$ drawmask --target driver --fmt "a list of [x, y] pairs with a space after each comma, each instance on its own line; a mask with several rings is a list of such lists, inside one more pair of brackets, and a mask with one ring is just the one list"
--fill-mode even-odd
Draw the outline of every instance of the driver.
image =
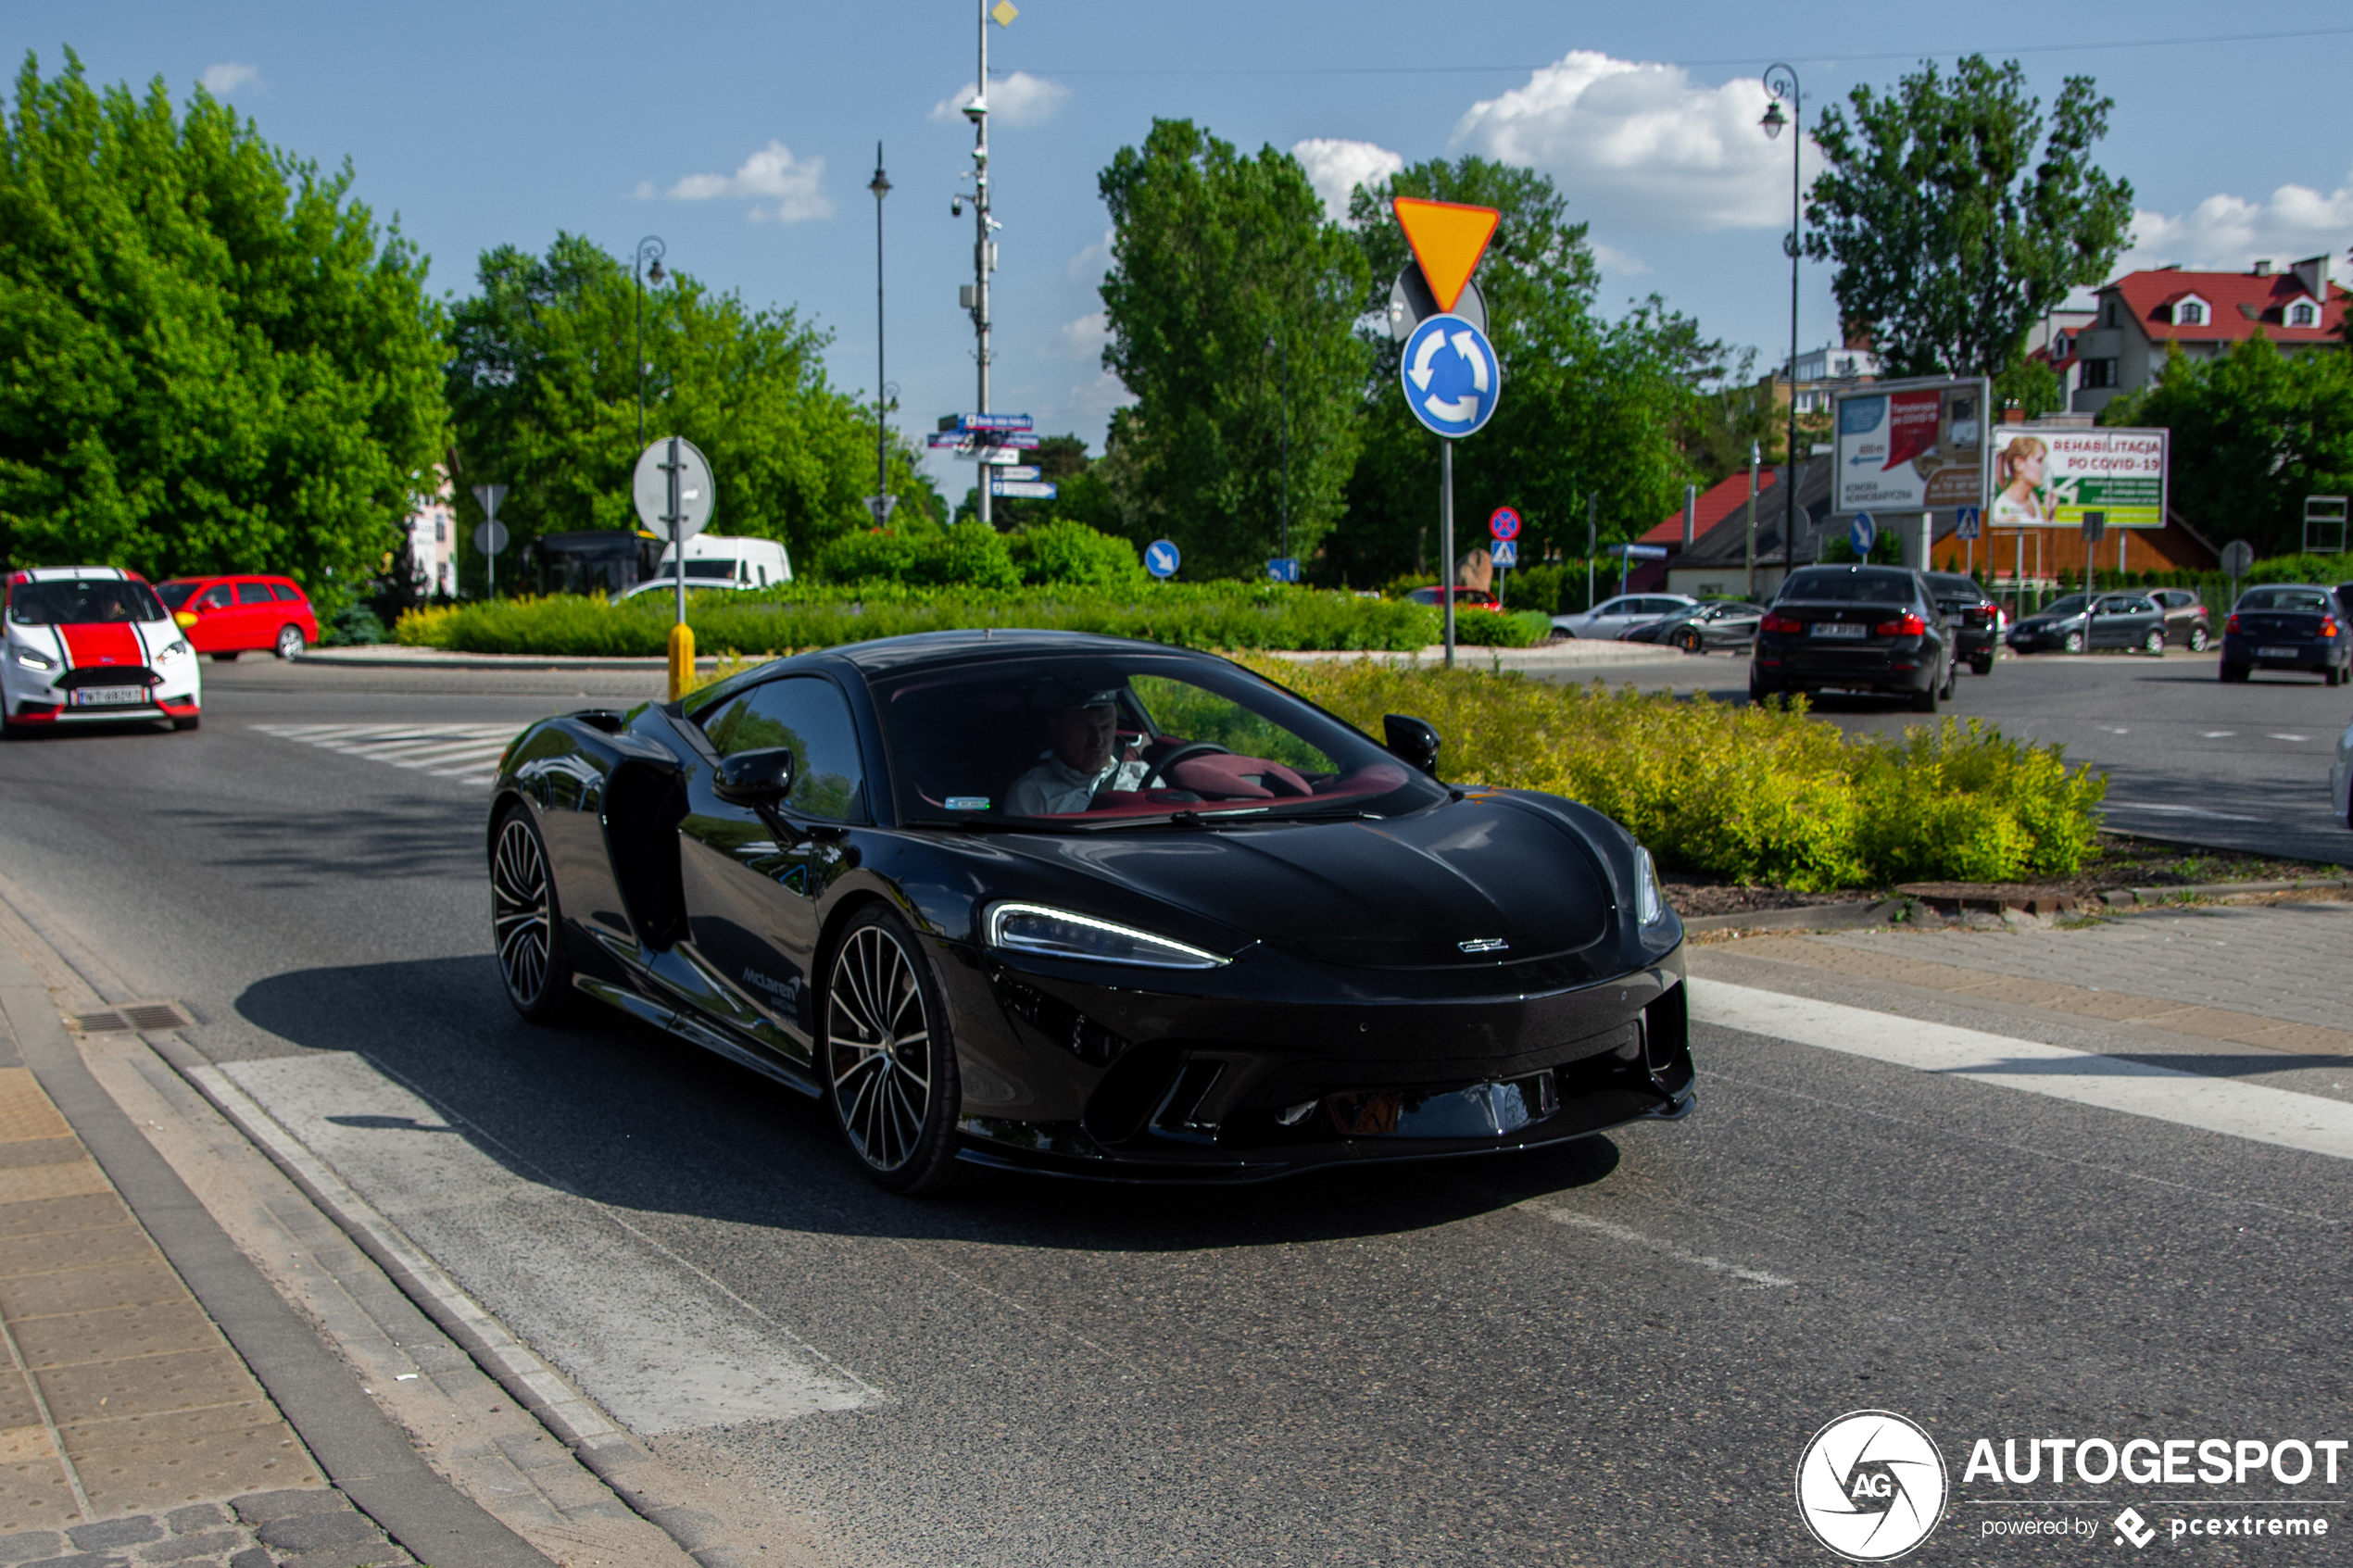
[[1038, 764], [1013, 781], [1005, 808], [1010, 814], [1027, 816], [1076, 813], [1088, 809], [1097, 793], [1105, 789], [1129, 791], [1140, 789], [1149, 767], [1140, 758], [1116, 758], [1119, 687], [1054, 680], [1034, 690], [1030, 706], [1048, 709], [1047, 732], [1050, 746]]

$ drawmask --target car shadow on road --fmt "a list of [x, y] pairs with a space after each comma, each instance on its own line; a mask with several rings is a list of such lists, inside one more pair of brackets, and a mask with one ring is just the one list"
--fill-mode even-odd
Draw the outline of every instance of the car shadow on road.
[[422, 799], [409, 804], [374, 800], [363, 808], [304, 810], [301, 832], [290, 834], [284, 814], [169, 807], [157, 814], [170, 824], [190, 828], [189, 842], [235, 846], [233, 853], [214, 854], [197, 864], [241, 872], [246, 885], [314, 887], [354, 880], [480, 875], [484, 851], [477, 808], [469, 803], [463, 818], [455, 817], [451, 801]]
[[244, 1020], [305, 1051], [353, 1052], [422, 1096], [482, 1152], [524, 1180], [630, 1211], [669, 1214], [798, 1232], [1102, 1251], [1164, 1251], [1298, 1243], [1410, 1232], [1451, 1223], [1606, 1179], [1620, 1160], [1617, 1142], [1602, 1135], [1543, 1149], [1467, 1159], [1317, 1172], [1247, 1187], [1164, 1187], [1102, 1184], [996, 1173], [946, 1198], [909, 1199], [882, 1192], [862, 1175], [821, 1103], [643, 1024], [592, 1008], [581, 1023], [547, 1029], [523, 1023], [507, 1005], [493, 959], [482, 957], [294, 971], [254, 984], [235, 1002]]

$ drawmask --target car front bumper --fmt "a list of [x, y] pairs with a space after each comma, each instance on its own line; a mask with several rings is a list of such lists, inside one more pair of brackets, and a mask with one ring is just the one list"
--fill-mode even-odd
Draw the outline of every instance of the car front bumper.
[[1680, 944], [1638, 970], [1551, 993], [1453, 998], [1277, 1002], [1156, 994], [1076, 975], [1080, 965], [1014, 970], [998, 956], [947, 949], [937, 971], [950, 986], [964, 1085], [963, 1158], [978, 1163], [1104, 1181], [1227, 1184], [1267, 1180], [1321, 1167], [1474, 1155], [1557, 1144], [1635, 1121], [1680, 1119], [1694, 1103]]

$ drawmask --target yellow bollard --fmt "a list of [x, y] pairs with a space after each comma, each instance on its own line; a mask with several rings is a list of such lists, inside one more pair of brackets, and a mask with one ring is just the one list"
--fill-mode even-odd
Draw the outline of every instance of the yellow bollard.
[[696, 666], [695, 643], [691, 628], [683, 621], [672, 626], [668, 639], [669, 699], [674, 701], [686, 694], [693, 683]]

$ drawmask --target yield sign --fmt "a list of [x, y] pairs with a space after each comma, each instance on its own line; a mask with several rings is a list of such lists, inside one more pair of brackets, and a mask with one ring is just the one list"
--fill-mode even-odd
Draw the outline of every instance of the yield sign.
[[1482, 257], [1501, 217], [1498, 209], [1402, 196], [1394, 198], [1391, 205], [1441, 311], [1450, 313]]

